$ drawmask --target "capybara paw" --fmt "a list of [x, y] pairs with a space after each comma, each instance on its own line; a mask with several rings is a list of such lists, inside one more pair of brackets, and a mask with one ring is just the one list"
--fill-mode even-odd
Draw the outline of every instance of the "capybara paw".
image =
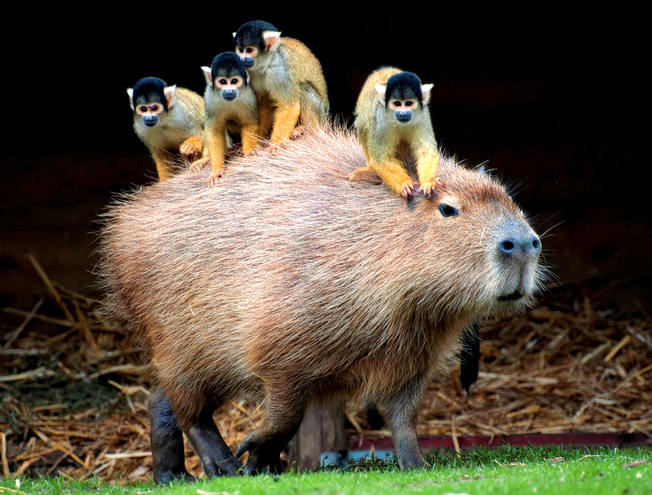
[[187, 471], [179, 472], [166, 471], [162, 471], [155, 476], [155, 482], [159, 484], [166, 484], [174, 482], [195, 482], [196, 478], [188, 473]]
[[235, 456], [239, 457], [246, 452], [250, 452], [243, 472], [248, 475], [271, 473], [280, 473], [282, 470], [280, 458], [280, 453], [274, 449], [270, 448], [270, 444], [262, 441], [260, 437], [254, 434], [247, 438], [239, 447], [236, 451]]

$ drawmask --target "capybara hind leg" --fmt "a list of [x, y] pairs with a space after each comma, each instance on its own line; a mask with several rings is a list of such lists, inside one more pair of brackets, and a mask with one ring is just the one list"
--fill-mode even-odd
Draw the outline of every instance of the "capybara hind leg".
[[172, 410], [171, 404], [165, 389], [158, 386], [149, 397], [148, 405], [150, 424], [150, 438], [152, 454], [154, 481], [158, 483], [166, 483], [176, 480], [193, 481], [196, 479], [188, 473], [185, 468], [184, 445], [182, 432], [178, 425], [177, 419]]
[[419, 400], [422, 394], [423, 380], [418, 379], [413, 381], [387, 401], [386, 413], [400, 467], [405, 470], [425, 467], [426, 463], [423, 453], [419, 445], [416, 430]]
[[184, 430], [201, 462], [205, 473], [209, 477], [225, 475], [233, 476], [237, 475], [242, 467], [242, 464], [236, 459], [223, 439], [212, 418], [212, 412], [204, 412], [197, 423], [191, 425]]
[[[268, 409], [268, 416], [266, 425], [261, 431], [254, 433], [244, 440], [235, 453], [237, 458], [249, 451], [249, 456], [244, 471], [249, 475], [269, 472], [276, 473], [281, 472], [280, 454], [299, 429], [306, 408], [305, 397], [294, 395], [288, 400], [271, 399], [274, 395], [268, 395], [268, 399], [271, 403]], [[282, 397], [288, 397], [284, 393]]]

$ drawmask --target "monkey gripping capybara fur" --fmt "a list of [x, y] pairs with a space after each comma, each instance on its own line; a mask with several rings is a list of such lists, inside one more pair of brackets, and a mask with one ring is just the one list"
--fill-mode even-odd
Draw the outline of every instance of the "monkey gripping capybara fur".
[[[424, 463], [415, 428], [420, 400], [429, 381], [448, 370], [458, 354], [464, 329], [479, 318], [507, 316], [531, 304], [542, 283], [544, 270], [538, 263], [541, 242], [502, 185], [487, 172], [467, 169], [444, 157], [440, 167], [441, 185], [432, 197], [399, 198], [377, 180], [347, 181], [349, 172], [366, 164], [362, 149], [350, 130], [331, 127], [307, 133], [299, 139], [233, 160], [215, 187], [206, 187], [207, 173], [184, 173], [122, 197], [107, 211], [101, 239], [98, 273], [105, 288], [109, 312], [134, 326], [142, 346], [148, 351], [160, 385], [149, 400], [155, 480], [159, 481], [186, 476], [181, 431], [185, 432], [208, 475], [235, 474], [243, 468], [237, 458], [249, 451], [245, 474], [279, 469], [279, 454], [298, 429], [308, 403], [355, 396], [384, 410], [402, 469], [423, 467]], [[221, 405], [240, 396], [264, 404], [264, 426], [243, 441], [233, 456], [217, 429], [211, 415]]]

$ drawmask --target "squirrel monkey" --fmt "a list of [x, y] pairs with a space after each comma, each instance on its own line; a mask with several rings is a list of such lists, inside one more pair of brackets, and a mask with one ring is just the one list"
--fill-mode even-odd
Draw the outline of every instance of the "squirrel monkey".
[[[376, 172], [387, 186], [403, 197], [409, 197], [418, 187], [418, 191], [429, 197], [436, 187], [439, 162], [439, 155], [428, 107], [432, 84], [422, 85], [420, 79], [412, 72], [404, 72], [392, 67], [385, 67], [374, 71], [367, 79], [356, 102], [354, 126], [367, 160], [367, 166], [356, 169], [349, 176], [349, 180], [357, 180], [370, 170]], [[404, 161], [412, 155], [416, 161], [416, 169], [419, 182], [415, 182], [407, 172]]]
[[240, 134], [243, 153], [247, 156], [257, 145], [259, 140], [258, 135], [259, 130], [258, 107], [256, 96], [249, 83], [249, 78], [243, 62], [234, 52], [228, 52], [217, 55], [213, 60], [211, 67], [202, 67], [206, 83], [204, 98], [205, 106], [205, 139], [204, 158], [192, 164], [194, 170], [201, 168], [210, 158], [212, 170], [209, 180], [213, 185], [224, 170], [225, 158], [230, 135]]
[[291, 137], [298, 123], [302, 125], [316, 125], [324, 122], [328, 116], [329, 106], [326, 83], [320, 63], [311, 51], [301, 42], [295, 39], [286, 37], [281, 38], [281, 34], [272, 24], [262, 21], [252, 21], [242, 25], [234, 35], [236, 52], [243, 61], [251, 79], [251, 85], [258, 99], [260, 123], [260, 136], [267, 138], [271, 134], [270, 140], [271, 144], [280, 144]]
[[168, 179], [173, 167], [173, 156], [178, 153], [189, 159], [201, 155], [203, 147], [204, 119], [204, 102], [201, 96], [190, 90], [174, 86], [169, 86], [161, 79], [154, 77], [147, 77], [138, 81], [134, 87], [127, 89], [133, 114], [133, 124], [136, 134], [148, 148], [155, 162], [160, 182]]

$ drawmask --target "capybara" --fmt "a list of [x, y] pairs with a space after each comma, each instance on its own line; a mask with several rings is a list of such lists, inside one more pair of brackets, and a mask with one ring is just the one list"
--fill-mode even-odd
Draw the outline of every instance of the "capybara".
[[[153, 456], [156, 480], [185, 476], [181, 438], [174, 416], [201, 459], [206, 475], [235, 474], [243, 467], [236, 458], [249, 451], [245, 474], [279, 469], [279, 454], [296, 432], [309, 402], [352, 397], [383, 408], [402, 469], [424, 467], [425, 460], [415, 435], [418, 407], [425, 387], [457, 360], [464, 331], [480, 318], [506, 316], [531, 305], [544, 277], [539, 261], [540, 242], [520, 209], [494, 177], [482, 170], [469, 170], [446, 156], [440, 166], [441, 185], [430, 199], [420, 195], [405, 199], [393, 194], [376, 178], [351, 183], [346, 177], [354, 168], [365, 166], [365, 157], [355, 136], [347, 129], [328, 126], [281, 145], [236, 158], [214, 188], [206, 188], [207, 173], [183, 173], [124, 196], [107, 210], [102, 231], [98, 272], [106, 290], [109, 312], [133, 324], [161, 383], [150, 404]], [[261, 403], [265, 411], [263, 427], [243, 441], [233, 456], [214, 424], [212, 414], [222, 403], [242, 397]]]

